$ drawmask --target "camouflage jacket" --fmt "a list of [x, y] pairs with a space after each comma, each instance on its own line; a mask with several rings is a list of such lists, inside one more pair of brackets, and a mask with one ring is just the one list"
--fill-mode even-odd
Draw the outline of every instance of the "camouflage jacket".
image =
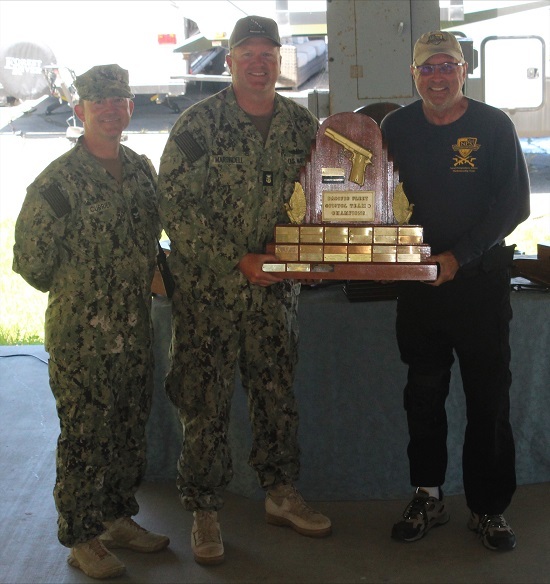
[[121, 146], [123, 161], [123, 185], [119, 184], [79, 142], [73, 149], [50, 164], [30, 185], [16, 224], [13, 269], [35, 288], [49, 293], [45, 324], [45, 345], [47, 350], [78, 352], [82, 355], [122, 352], [143, 343], [148, 346], [150, 339], [150, 310], [151, 282], [154, 271], [160, 226], [154, 181], [143, 158], [128, 148]]
[[275, 223], [288, 223], [284, 205], [291, 197], [301, 168], [305, 163], [318, 127], [317, 119], [305, 108], [277, 94], [272, 121], [266, 143], [245, 112], [238, 105], [231, 86], [187, 109], [173, 127], [161, 160], [159, 176], [159, 204], [163, 225], [171, 241], [170, 264], [179, 287], [198, 301], [213, 302], [225, 308], [241, 308], [262, 305], [269, 295], [278, 295], [281, 299], [296, 294], [300, 288], [288, 282], [264, 288], [249, 285], [236, 266], [246, 253], [265, 253], [265, 245], [273, 240]]

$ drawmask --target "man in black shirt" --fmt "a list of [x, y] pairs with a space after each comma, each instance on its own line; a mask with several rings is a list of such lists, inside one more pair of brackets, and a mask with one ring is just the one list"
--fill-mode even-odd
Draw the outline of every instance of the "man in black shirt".
[[467, 421], [463, 451], [463, 478], [466, 501], [471, 513], [468, 526], [479, 535], [487, 549], [510, 550], [516, 546], [515, 534], [503, 516], [516, 488], [514, 439], [509, 419], [509, 389], [511, 384], [509, 330], [511, 317], [509, 272], [514, 246], [504, 247], [504, 240], [529, 214], [529, 181], [524, 157], [512, 122], [502, 111], [462, 95], [468, 67], [459, 44], [451, 33], [436, 31], [424, 34], [415, 45], [411, 72], [421, 99], [391, 113], [382, 121], [382, 129], [408, 198], [414, 206], [411, 222], [423, 226], [425, 241], [431, 245], [432, 259], [440, 265], [437, 279], [434, 283], [408, 282], [400, 283], [396, 329], [401, 358], [408, 366], [408, 380], [403, 394], [410, 439], [408, 447], [411, 483], [417, 490], [399, 522], [393, 526], [392, 537], [405, 542], [421, 539], [432, 526], [446, 523], [449, 519], [442, 492], [447, 464], [447, 420], [445, 407], [454, 355], [458, 357], [467, 406]]

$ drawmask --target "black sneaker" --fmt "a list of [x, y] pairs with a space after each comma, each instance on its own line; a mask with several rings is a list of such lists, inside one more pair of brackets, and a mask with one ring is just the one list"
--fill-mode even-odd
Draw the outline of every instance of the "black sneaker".
[[514, 549], [516, 545], [516, 538], [512, 529], [502, 515], [480, 515], [472, 512], [468, 524], [468, 528], [478, 534], [482, 542], [485, 547], [492, 550], [505, 551]]
[[391, 537], [396, 540], [408, 542], [416, 541], [424, 536], [431, 527], [446, 524], [450, 518], [443, 500], [443, 495], [441, 491], [441, 500], [430, 496], [427, 492], [421, 489], [417, 489], [414, 497], [405, 510], [403, 514], [403, 519], [393, 526]]

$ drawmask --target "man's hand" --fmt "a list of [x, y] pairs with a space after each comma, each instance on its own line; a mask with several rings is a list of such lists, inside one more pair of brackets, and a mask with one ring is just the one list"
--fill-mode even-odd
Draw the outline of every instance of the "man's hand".
[[262, 269], [263, 264], [267, 262], [271, 262], [275, 263], [279, 262], [278, 258], [274, 255], [270, 254], [259, 254], [247, 253], [240, 261], [237, 267], [250, 283], [256, 285], [265, 287], [284, 280], [284, 278], [269, 272], [263, 272]]
[[438, 286], [446, 282], [454, 279], [456, 273], [460, 267], [455, 257], [452, 252], [448, 251], [435, 255], [428, 257], [430, 262], [435, 262], [439, 264], [438, 275], [437, 279], [434, 282], [426, 282], [433, 286]]

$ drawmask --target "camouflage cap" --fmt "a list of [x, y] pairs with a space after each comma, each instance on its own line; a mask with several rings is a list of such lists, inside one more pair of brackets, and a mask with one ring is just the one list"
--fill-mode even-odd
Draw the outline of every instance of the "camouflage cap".
[[101, 65], [93, 67], [89, 70], [76, 78], [74, 84], [80, 99], [91, 101], [113, 97], [118, 97], [133, 98], [134, 94], [131, 91], [129, 84], [129, 76], [128, 71], [115, 64]]
[[265, 38], [271, 40], [276, 46], [281, 46], [277, 22], [271, 19], [264, 17], [252, 15], [253, 16], [247, 16], [238, 20], [230, 37], [229, 44], [230, 49], [234, 48], [249, 38]]

